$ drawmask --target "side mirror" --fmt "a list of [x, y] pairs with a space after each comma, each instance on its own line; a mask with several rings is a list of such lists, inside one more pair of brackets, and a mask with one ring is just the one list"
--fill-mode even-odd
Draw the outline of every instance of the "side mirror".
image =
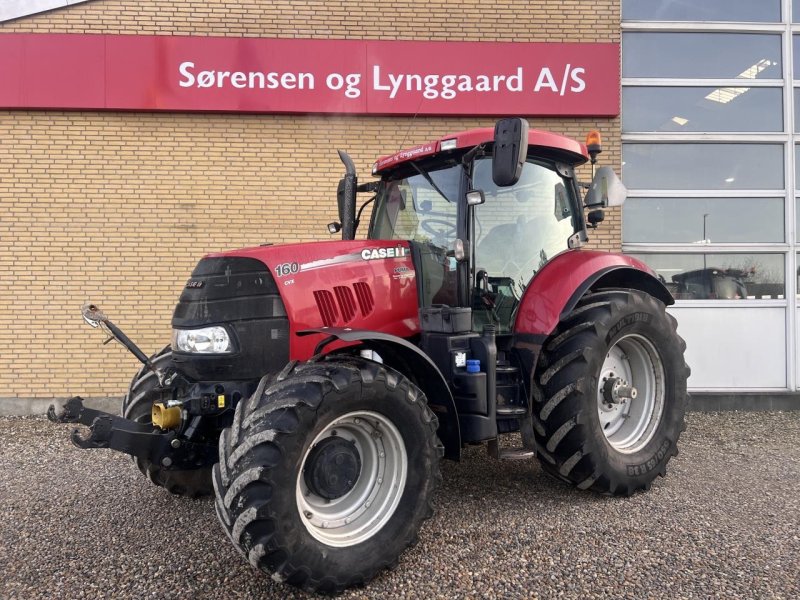
[[494, 183], [501, 188], [516, 184], [520, 177], [527, 153], [529, 123], [523, 118], [506, 118], [498, 121], [495, 126], [492, 165], [492, 175]]
[[623, 204], [627, 196], [627, 189], [612, 168], [607, 166], [598, 168], [587, 193], [584, 202], [585, 206], [589, 207], [600, 206], [618, 206]]

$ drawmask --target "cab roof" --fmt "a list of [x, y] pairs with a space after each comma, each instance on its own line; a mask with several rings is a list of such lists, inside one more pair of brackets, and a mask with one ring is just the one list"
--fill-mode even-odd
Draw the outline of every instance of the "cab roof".
[[[379, 158], [373, 165], [373, 175], [379, 175], [402, 164], [422, 158], [427, 158], [443, 152], [466, 150], [481, 144], [493, 144], [494, 128], [478, 128], [444, 136], [436, 140], [397, 152], [397, 153]], [[577, 167], [590, 159], [585, 145], [571, 138], [547, 131], [530, 129], [528, 136], [528, 153], [560, 161]]]

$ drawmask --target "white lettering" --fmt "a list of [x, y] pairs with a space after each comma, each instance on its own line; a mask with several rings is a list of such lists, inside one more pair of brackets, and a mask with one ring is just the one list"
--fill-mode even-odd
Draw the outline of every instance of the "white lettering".
[[[252, 71], [248, 72], [232, 71], [203, 70], [195, 74], [196, 64], [191, 61], [184, 61], [179, 66], [179, 86], [186, 88], [190, 87], [205, 88], [215, 87], [220, 89], [230, 87], [241, 89], [277, 89], [296, 90], [314, 89], [315, 81], [313, 73], [305, 72], [294, 73], [290, 72], [283, 73]], [[359, 74], [348, 75], [348, 97], [358, 97], [360, 91], [356, 88], [361, 79]]]
[[518, 67], [516, 75], [509, 75], [506, 81], [506, 86], [509, 91], [514, 92], [523, 92], [523, 71], [522, 67]]
[[559, 92], [559, 88], [556, 84], [552, 74], [548, 67], [543, 67], [541, 70], [538, 78], [534, 88], [534, 92], [539, 92], [542, 87], [547, 87], [552, 90], [550, 91]]
[[[264, 89], [265, 85], [265, 81], [264, 74], [259, 72], [249, 72], [248, 85], [249, 89], [254, 89], [257, 87], [260, 89]], [[256, 85], [256, 79], [258, 83]]]
[[188, 70], [195, 68], [195, 63], [186, 61], [182, 63], [179, 67], [179, 72], [185, 79], [178, 82], [181, 87], [191, 87], [195, 82], [195, 76]]
[[345, 96], [349, 98], [358, 98], [362, 92], [359, 87], [361, 80], [361, 73], [352, 73], [348, 74], [346, 78], [347, 88], [345, 92]]
[[377, 91], [390, 91], [390, 86], [386, 85], [380, 83], [380, 67], [377, 65], [373, 65], [373, 89]]
[[203, 88], [208, 88], [214, 86], [215, 74], [213, 71], [201, 71], [197, 79], [198, 81], [198, 87]]
[[579, 93], [585, 90], [586, 86], [585, 81], [579, 76], [585, 74], [585, 68], [574, 68], [571, 73], [571, 79], [577, 85], [572, 85], [569, 91]]
[[280, 83], [283, 88], [288, 89], [296, 89], [297, 79], [294, 74], [290, 73], [283, 73], [280, 79]]

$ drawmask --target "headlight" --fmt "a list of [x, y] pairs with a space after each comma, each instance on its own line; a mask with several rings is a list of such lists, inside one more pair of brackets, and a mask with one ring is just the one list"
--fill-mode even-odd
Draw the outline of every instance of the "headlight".
[[217, 326], [188, 330], [174, 329], [172, 339], [172, 348], [177, 351], [191, 353], [207, 354], [230, 353], [234, 350], [228, 333], [224, 327]]

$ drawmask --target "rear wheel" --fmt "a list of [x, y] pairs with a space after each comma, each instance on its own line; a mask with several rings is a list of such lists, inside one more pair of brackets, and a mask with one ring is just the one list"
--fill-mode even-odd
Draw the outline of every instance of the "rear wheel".
[[374, 362], [353, 358], [339, 358], [318, 363], [304, 363], [284, 371], [273, 381], [263, 380], [254, 396], [237, 406], [233, 427], [224, 431], [220, 441], [220, 461], [214, 468], [217, 514], [232, 543], [256, 566], [274, 578], [311, 591], [336, 592], [367, 582], [384, 568], [395, 564], [403, 550], [415, 543], [423, 521], [432, 515], [431, 497], [440, 479], [438, 462], [444, 451], [436, 436], [437, 418], [428, 408], [424, 394], [401, 374]]
[[675, 319], [666, 313], [664, 304], [647, 294], [633, 289], [593, 293], [585, 296], [571, 314], [564, 318], [544, 346], [537, 370], [539, 390], [534, 402], [534, 424], [539, 459], [546, 471], [583, 489], [590, 489], [606, 494], [629, 495], [637, 490], [649, 488], [655, 476], [665, 475], [667, 462], [677, 453], [677, 441], [684, 428], [684, 415], [688, 398], [686, 387], [689, 370], [684, 361], [685, 342], [677, 335]]
[[[193, 470], [166, 470], [148, 460], [133, 456], [134, 462], [138, 468], [153, 484], [166, 489], [172, 493], [180, 496], [197, 497], [210, 495], [213, 491], [211, 479], [211, 467]], [[122, 409], [122, 416], [133, 421], [150, 424], [152, 420], [152, 404], [165, 400], [159, 391], [157, 376], [144, 365], [131, 382], [129, 389], [123, 400]], [[151, 360], [157, 368], [165, 368], [172, 360], [171, 348], [167, 346], [158, 353], [152, 356]]]

